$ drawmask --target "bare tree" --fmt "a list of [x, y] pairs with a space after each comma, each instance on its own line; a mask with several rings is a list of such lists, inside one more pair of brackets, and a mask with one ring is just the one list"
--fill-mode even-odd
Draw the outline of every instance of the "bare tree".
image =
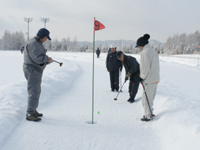
[[77, 51], [78, 47], [77, 38], [76, 35], [73, 41], [72, 47], [73, 51]]
[[11, 34], [9, 30], [8, 32], [7, 29], [4, 33], [3, 37], [2, 38], [1, 45], [1, 49], [6, 50], [20, 50], [22, 46], [26, 45], [25, 44], [25, 40], [23, 32], [19, 31], [21, 32], [16, 32]]

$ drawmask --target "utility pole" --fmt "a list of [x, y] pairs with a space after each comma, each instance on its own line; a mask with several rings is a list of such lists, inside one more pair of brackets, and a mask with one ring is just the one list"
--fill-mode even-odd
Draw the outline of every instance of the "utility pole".
[[33, 21], [31, 20], [34, 18], [24, 18], [24, 21], [28, 23], [28, 29], [27, 36], [27, 40], [29, 40], [29, 23]]
[[46, 22], [49, 22], [50, 21], [49, 18], [41, 18], [41, 21], [44, 22], [44, 28], [46, 28]]

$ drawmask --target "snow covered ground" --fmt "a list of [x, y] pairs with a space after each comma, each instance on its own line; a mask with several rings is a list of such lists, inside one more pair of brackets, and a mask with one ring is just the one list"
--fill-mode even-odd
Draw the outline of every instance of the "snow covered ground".
[[164, 60], [167, 60], [169, 62], [173, 62], [186, 65], [191, 66], [195, 66], [200, 67], [200, 55], [197, 55], [193, 54], [191, 55], [163, 55], [160, 57]]
[[[50, 52], [47, 54], [54, 59], [63, 62], [62, 67], [55, 63], [48, 65], [43, 75], [42, 90], [38, 111], [44, 114], [41, 122], [32, 122], [25, 120], [27, 100], [26, 81], [22, 72], [23, 56], [19, 51], [0, 51], [0, 71], [1, 69], [0, 87], [0, 150], [103, 150], [189, 150], [200, 150], [200, 119], [199, 115], [200, 109], [200, 96], [199, 92], [200, 78], [200, 68], [198, 65], [198, 60], [192, 60], [185, 59], [160, 57], [161, 80], [159, 84], [154, 106], [154, 112], [157, 116], [150, 122], [141, 122], [140, 119], [143, 115], [143, 110], [141, 102], [142, 87], [140, 86], [135, 103], [131, 104], [127, 102], [128, 96], [128, 83], [125, 84], [123, 91], [119, 96], [117, 101], [113, 101], [117, 94], [110, 91], [109, 75], [105, 67], [106, 54], [101, 54], [100, 58], [95, 60], [95, 114], [94, 116], [95, 124], [91, 124], [92, 116], [92, 53], [76, 53]], [[140, 55], [133, 55], [139, 61]], [[124, 69], [122, 77], [124, 78]]]

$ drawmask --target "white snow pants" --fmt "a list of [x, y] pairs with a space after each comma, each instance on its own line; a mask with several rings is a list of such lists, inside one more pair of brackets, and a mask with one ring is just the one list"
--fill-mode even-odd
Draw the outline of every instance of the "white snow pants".
[[[145, 84], [144, 82], [144, 85], [146, 92], [149, 103], [148, 105], [145, 93], [144, 92], [143, 90], [142, 100], [142, 104], [144, 109], [144, 113], [146, 118], [151, 119], [151, 114], [150, 109], [152, 112], [153, 115], [153, 109], [154, 111], [153, 106], [153, 102], [156, 94], [157, 88], [157, 84], [149, 84], [151, 83]], [[150, 107], [151, 108], [149, 109], [149, 105], [151, 106]]]

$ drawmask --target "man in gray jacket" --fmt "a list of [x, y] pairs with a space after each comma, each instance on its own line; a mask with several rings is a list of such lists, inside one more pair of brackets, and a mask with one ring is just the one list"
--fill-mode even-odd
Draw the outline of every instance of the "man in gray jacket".
[[47, 39], [52, 40], [49, 36], [50, 32], [47, 29], [43, 28], [38, 31], [37, 36], [28, 41], [26, 44], [24, 52], [24, 62], [23, 69], [25, 77], [28, 83], [27, 85], [28, 95], [28, 102], [26, 119], [32, 121], [39, 121], [43, 115], [43, 114], [37, 112], [37, 108], [39, 103], [39, 99], [41, 91], [41, 83], [43, 71], [45, 68], [47, 64], [52, 62], [52, 58], [46, 55], [46, 51], [43, 45], [43, 44]]
[[[142, 104], [144, 108], [144, 114], [145, 114], [141, 120], [142, 121], [150, 121], [156, 115], [153, 115], [153, 103], [156, 93], [157, 88], [157, 84], [159, 83], [160, 78], [159, 71], [160, 73], [159, 61], [159, 57], [157, 52], [148, 44], [149, 42], [150, 35], [149, 34], [145, 34], [142, 38], [141, 36], [137, 41], [136, 46], [137, 47], [143, 52], [141, 52], [140, 65], [140, 75], [141, 81], [143, 84], [145, 88], [145, 90], [143, 93], [142, 98]], [[146, 98], [145, 91], [146, 91], [147, 96], [148, 100]]]

